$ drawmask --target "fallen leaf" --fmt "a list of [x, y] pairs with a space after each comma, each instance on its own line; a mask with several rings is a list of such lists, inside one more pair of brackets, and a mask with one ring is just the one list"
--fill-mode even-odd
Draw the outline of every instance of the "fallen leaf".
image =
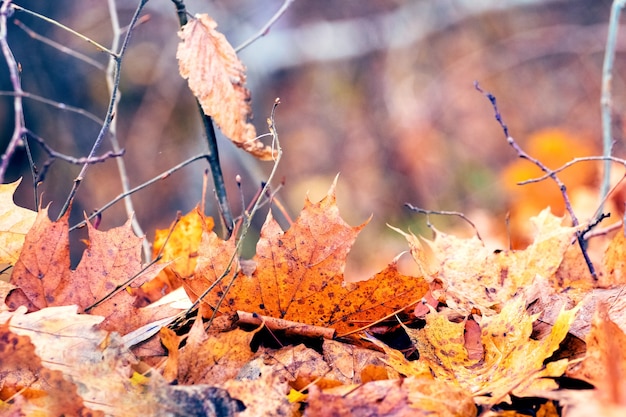
[[[506, 304], [499, 314], [483, 318], [480, 324], [481, 332], [481, 341], [484, 351], [484, 359], [471, 358], [466, 348], [464, 336], [466, 324], [450, 322], [445, 314], [432, 312], [426, 316], [426, 326], [420, 330], [405, 328], [421, 355], [418, 361], [409, 362], [400, 355], [390, 355], [386, 362], [396, 370], [406, 375], [424, 375], [426, 366], [436, 379], [446, 381], [471, 393], [479, 404], [493, 405], [506, 400], [511, 392], [517, 396], [529, 395], [538, 390], [547, 390], [557, 388], [553, 380], [541, 378], [562, 376], [568, 363], [567, 359], [543, 364], [558, 348], [560, 343], [565, 337], [578, 309], [562, 311], [551, 331], [544, 339], [532, 340], [533, 323], [537, 317], [529, 315], [526, 311], [526, 301], [520, 296]], [[388, 353], [393, 350], [385, 348]]]
[[573, 372], [568, 372], [569, 376], [587, 381], [595, 386], [598, 394], [604, 402], [626, 409], [626, 386], [624, 382], [626, 375], [626, 356], [623, 352], [623, 348], [626, 344], [626, 334], [609, 318], [609, 306], [605, 303], [599, 303], [592, 324], [591, 329], [585, 340], [587, 344], [586, 356], [580, 365], [574, 368]]
[[23, 246], [26, 235], [35, 221], [37, 214], [36, 212], [17, 206], [13, 201], [13, 196], [21, 181], [21, 179], [10, 184], [0, 184], [0, 264], [7, 263], [11, 265], [15, 265]]
[[316, 204], [306, 199], [304, 209], [289, 229], [285, 233], [273, 218], [270, 212], [262, 229], [254, 260], [256, 268], [250, 277], [237, 272], [235, 262], [226, 273], [235, 250], [234, 238], [224, 242], [212, 232], [203, 234], [195, 276], [184, 281], [184, 286], [190, 297], [194, 301], [209, 288], [215, 287], [203, 300], [204, 315], [209, 317], [222, 298], [220, 311], [231, 314], [239, 310], [315, 325], [335, 328], [338, 333], [346, 333], [360, 328], [414, 304], [426, 294], [428, 286], [423, 279], [404, 275], [398, 272], [396, 261], [367, 281], [345, 284], [343, 274], [347, 255], [358, 233], [365, 225], [351, 227], [341, 219], [336, 203], [334, 183], [327, 196]]
[[307, 401], [307, 406], [304, 413], [305, 417], [353, 415], [372, 416], [391, 416], [395, 417], [408, 416], [429, 416], [433, 415], [467, 417], [474, 416], [478, 413], [471, 396], [461, 390], [442, 381], [436, 381], [429, 379], [409, 377], [404, 379], [376, 381], [360, 385], [356, 385], [324, 390], [311, 386]]
[[188, 335], [186, 344], [182, 349], [178, 349], [179, 337], [174, 338], [170, 331], [162, 330], [162, 339], [170, 353], [165, 366], [164, 376], [169, 380], [182, 385], [207, 384], [219, 384], [236, 377], [242, 367], [255, 356], [250, 347], [250, 343], [255, 333], [243, 331], [239, 329], [223, 333], [207, 335], [200, 316], [194, 323]]
[[204, 216], [197, 207], [180, 218], [170, 235], [170, 229], [156, 230], [153, 245], [153, 257], [161, 252], [162, 257], [161, 262], [165, 263], [171, 262], [170, 267], [181, 277], [187, 278], [192, 275], [196, 265], [197, 253], [202, 237], [203, 231], [209, 231], [213, 230], [214, 224], [213, 218]]
[[216, 30], [217, 24], [211, 17], [205, 14], [198, 14], [182, 27], [179, 36], [182, 40], [178, 47], [177, 56], [181, 76], [188, 81], [191, 90], [197, 98], [205, 114], [212, 117], [224, 134], [236, 145], [262, 160], [272, 159], [274, 155], [273, 149], [256, 140], [256, 132], [254, 126], [248, 122], [251, 113], [249, 92], [244, 86], [246, 79], [245, 68], [238, 58], [235, 51], [223, 35]]
[[553, 216], [547, 208], [538, 216], [531, 219], [536, 231], [535, 241], [524, 250], [512, 251], [491, 251], [476, 237], [462, 239], [436, 231], [434, 241], [422, 241], [414, 235], [405, 233], [397, 229], [408, 240], [412, 255], [425, 275], [432, 281], [437, 280], [443, 282], [443, 290], [432, 290], [436, 297], [447, 303], [449, 307], [464, 316], [470, 315], [473, 308], [478, 308], [485, 315], [495, 314], [509, 300], [524, 289], [528, 290], [536, 288], [538, 279], [552, 280], [563, 259], [564, 254], [571, 244], [576, 229], [560, 225], [563, 219]]
[[[31, 312], [50, 306], [77, 305], [82, 310], [92, 307], [90, 313], [106, 317], [101, 327], [125, 334], [147, 323], [179, 312], [165, 308], [157, 309], [139, 309], [134, 306], [135, 297], [123, 289], [108, 299], [104, 300], [108, 295], [142, 271], [141, 256], [141, 238], [135, 236], [130, 225], [130, 221], [123, 226], [104, 232], [95, 229], [91, 224], [87, 222], [90, 241], [75, 271], [70, 270], [68, 213], [55, 223], [48, 218], [48, 210], [45, 208], [40, 211], [32, 228], [26, 236], [25, 244], [11, 276], [11, 283], [18, 287], [9, 294], [6, 301], [7, 305], [14, 309], [21, 305], [26, 305]], [[132, 285], [140, 285], [157, 274], [164, 265], [153, 265], [134, 281]], [[95, 307], [94, 303], [105, 300]]]
[[233, 399], [241, 401], [246, 409], [237, 414], [237, 417], [264, 417], [287, 416], [294, 416], [300, 404], [295, 403], [290, 403], [287, 396], [290, 390], [289, 386], [286, 380], [274, 373], [272, 367], [261, 364], [258, 369], [253, 378], [241, 378], [228, 380], [219, 386], [227, 391]]
[[626, 284], [626, 238], [624, 235], [624, 229], [620, 228], [611, 241], [605, 253], [605, 256], [603, 262], [606, 273], [601, 275], [597, 284], [600, 287], [609, 287]]
[[[95, 411], [86, 407], [77, 392], [77, 386], [65, 379], [61, 371], [49, 369], [43, 365], [41, 360], [35, 352], [35, 347], [31, 342], [29, 337], [16, 334], [11, 331], [8, 323], [2, 323], [0, 328], [0, 404], [3, 402], [11, 404], [13, 415], [44, 415], [103, 416], [102, 411]], [[7, 416], [9, 411], [0, 409]], [[21, 400], [16, 403], [16, 397]]]

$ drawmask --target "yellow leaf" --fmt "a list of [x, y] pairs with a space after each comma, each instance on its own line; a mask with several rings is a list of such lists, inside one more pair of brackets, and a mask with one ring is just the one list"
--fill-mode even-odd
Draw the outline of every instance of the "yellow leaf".
[[538, 390], [548, 390], [557, 388], [553, 380], [541, 378], [562, 376], [568, 363], [566, 359], [544, 365], [544, 361], [558, 349], [577, 313], [578, 307], [560, 313], [550, 333], [540, 340], [531, 339], [533, 324], [537, 317], [529, 314], [526, 310], [526, 300], [522, 297], [517, 297], [507, 303], [499, 314], [483, 318], [481, 324], [481, 340], [485, 353], [484, 359], [471, 359], [466, 349], [464, 339], [465, 323], [451, 323], [443, 313], [432, 312], [426, 316], [426, 326], [420, 330], [405, 328], [407, 332], [419, 351], [420, 357], [419, 361], [408, 362], [398, 353], [390, 354], [389, 348], [385, 349], [389, 356], [386, 362], [396, 370], [406, 375], [423, 375], [425, 365], [430, 369], [436, 380], [441, 380], [465, 390], [473, 395], [478, 404], [493, 405], [508, 399], [508, 395], [512, 393], [517, 396], [530, 395]]
[[485, 315], [490, 315], [500, 310], [501, 306], [523, 289], [532, 290], [541, 279], [555, 281], [554, 276], [575, 233], [575, 228], [561, 226], [562, 219], [554, 216], [546, 208], [537, 216], [531, 219], [536, 231], [535, 241], [524, 250], [494, 252], [486, 248], [478, 238], [462, 239], [436, 231], [435, 239], [431, 241], [419, 239], [415, 236], [400, 231], [408, 240], [412, 255], [424, 273], [432, 280], [439, 279], [443, 284], [445, 301], [448, 306], [466, 316], [476, 307]]
[[179, 36], [182, 40], [178, 47], [177, 56], [181, 76], [188, 80], [189, 86], [201, 105], [204, 113], [212, 117], [224, 134], [236, 145], [262, 160], [270, 160], [274, 155], [272, 149], [255, 140], [256, 134], [254, 126], [248, 122], [251, 112], [249, 101], [249, 92], [244, 86], [246, 79], [244, 66], [237, 57], [236, 53], [223, 34], [216, 31], [217, 23], [206, 14], [199, 14], [182, 27]]
[[17, 261], [25, 239], [26, 234], [34, 223], [37, 213], [33, 211], [14, 205], [13, 198], [14, 193], [22, 180], [9, 184], [0, 184], [0, 264], [7, 263], [14, 265]]

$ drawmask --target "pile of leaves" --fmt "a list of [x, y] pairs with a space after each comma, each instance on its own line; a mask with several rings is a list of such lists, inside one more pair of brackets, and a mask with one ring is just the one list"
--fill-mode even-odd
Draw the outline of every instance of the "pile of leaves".
[[[2, 282], [0, 356], [1, 408], [9, 415], [41, 413], [45, 415], [280, 415], [448, 415], [471, 416], [490, 409], [489, 415], [512, 415], [507, 409], [530, 403], [540, 415], [586, 415], [623, 411], [622, 389], [624, 304], [621, 298], [626, 238], [619, 231], [607, 249], [600, 282], [591, 279], [574, 240], [576, 231], [545, 210], [531, 220], [536, 229], [535, 241], [524, 250], [491, 251], [477, 238], [462, 239], [436, 231], [432, 240], [402, 232], [422, 273], [417, 277], [400, 274], [395, 261], [367, 281], [347, 283], [343, 275], [346, 256], [363, 225], [352, 228], [339, 217], [333, 187], [319, 203], [308, 202], [292, 226], [285, 232], [269, 214], [252, 260], [233, 259], [235, 237], [223, 242], [212, 230], [212, 222], [195, 209], [179, 222], [164, 251], [164, 263], [143, 267], [140, 258], [141, 239], [133, 236], [129, 225], [103, 232], [89, 226], [89, 244], [76, 270], [70, 270], [67, 217], [51, 223], [44, 208], [37, 213], [16, 206], [10, 201], [17, 184], [2, 185], [2, 262], [12, 265], [10, 283]], [[145, 304], [175, 282], [181, 283], [186, 295]], [[185, 309], [199, 299], [199, 316], [185, 316]], [[161, 231], [154, 248], [158, 251], [168, 231]], [[180, 317], [189, 317], [193, 324], [181, 324]]]
[[[626, 319], [623, 301], [625, 232], [615, 233], [593, 278], [575, 238], [582, 229], [568, 226], [546, 208], [530, 220], [535, 232], [532, 242], [523, 250], [491, 250], [477, 236], [461, 239], [434, 229], [431, 239], [400, 230], [420, 273], [413, 277], [399, 271], [397, 258], [368, 280], [352, 282], [344, 277], [346, 258], [364, 224], [350, 227], [341, 217], [336, 204], [335, 183], [322, 201], [306, 200], [303, 210], [286, 232], [268, 213], [252, 260], [239, 259], [237, 233], [222, 241], [213, 230], [213, 221], [197, 209], [186, 215], [169, 230], [160, 231], [153, 242], [157, 263], [141, 264], [142, 239], [134, 235], [129, 224], [104, 232], [87, 222], [89, 240], [79, 265], [70, 269], [68, 213], [53, 223], [45, 207], [36, 212], [14, 205], [12, 197], [19, 183], [0, 185], [0, 263], [8, 265], [0, 289], [0, 411], [7, 415], [303, 416], [528, 415], [554, 416], [617, 415], [626, 411], [623, 377], [626, 361], [622, 352]], [[265, 160], [278, 157], [275, 149], [254, 141], [255, 132], [247, 120], [249, 109], [243, 69], [208, 15], [198, 17], [181, 31], [180, 68], [203, 109], [237, 145]]]

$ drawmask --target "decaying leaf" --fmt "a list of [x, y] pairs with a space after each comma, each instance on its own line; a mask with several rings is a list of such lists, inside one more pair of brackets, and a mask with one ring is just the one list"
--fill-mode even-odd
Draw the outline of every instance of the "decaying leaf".
[[237, 57], [236, 53], [224, 36], [216, 30], [217, 24], [211, 17], [205, 14], [199, 14], [182, 27], [179, 35], [182, 40], [178, 47], [177, 56], [181, 76], [188, 80], [189, 86], [201, 105], [205, 114], [211, 116], [222, 131], [233, 143], [260, 159], [269, 160], [274, 156], [273, 150], [255, 139], [256, 133], [254, 126], [248, 122], [251, 112], [249, 101], [249, 92], [244, 86], [246, 79], [244, 66]]
[[423, 279], [404, 275], [398, 272], [395, 262], [369, 280], [350, 284], [344, 283], [343, 274], [347, 255], [358, 233], [365, 225], [352, 227], [345, 223], [339, 214], [333, 185], [326, 197], [317, 203], [306, 200], [304, 209], [288, 231], [283, 231], [270, 213], [262, 229], [254, 260], [256, 268], [250, 277], [240, 273], [234, 263], [229, 273], [224, 274], [235, 251], [234, 240], [222, 241], [213, 233], [205, 233], [201, 244], [195, 276], [183, 282], [191, 299], [195, 300], [211, 286], [216, 285], [204, 300], [203, 306], [207, 315], [211, 315], [213, 307], [223, 298], [220, 311], [230, 313], [240, 310], [321, 326], [334, 327], [339, 334], [357, 329], [413, 304], [424, 296], [429, 287]]
[[347, 416], [354, 415], [407, 417], [414, 416], [447, 416], [470, 417], [477, 415], [477, 409], [470, 395], [458, 388], [443, 381], [436, 381], [426, 378], [419, 378], [412, 377], [404, 379], [376, 381], [357, 386], [344, 386], [326, 390], [321, 390], [315, 386], [311, 386], [304, 417], [341, 416]]
[[65, 379], [61, 371], [49, 369], [43, 365], [41, 359], [35, 352], [35, 347], [27, 336], [21, 336], [11, 331], [8, 323], [2, 323], [0, 327], [0, 415], [44, 415], [103, 416], [103, 412], [91, 410], [84, 405], [83, 400], [77, 393], [77, 386]]
[[626, 343], [626, 334], [610, 319], [607, 304], [601, 303], [595, 313], [590, 331], [586, 338], [587, 350], [584, 360], [573, 372], [568, 373], [570, 376], [584, 380], [594, 385], [600, 397], [609, 404], [619, 406], [626, 410], [626, 386], [624, 382], [626, 375], [626, 355], [623, 350]]
[[10, 184], [0, 184], [0, 264], [7, 263], [14, 266], [24, 243], [26, 233], [30, 230], [38, 213], [15, 205], [13, 201], [13, 196], [21, 181], [19, 180]]
[[[10, 293], [6, 301], [11, 308], [16, 308], [21, 305], [27, 306], [30, 312], [50, 306], [77, 305], [82, 311], [103, 299], [119, 286], [124, 284], [142, 270], [141, 257], [141, 238], [136, 237], [132, 231], [129, 220], [126, 225], [104, 232], [97, 230], [88, 223], [90, 243], [75, 271], [70, 270], [68, 214], [56, 222], [49, 221], [47, 209], [41, 209], [34, 224], [26, 237], [24, 247], [13, 270], [10, 282], [19, 288]], [[167, 309], [139, 309], [134, 306], [135, 297], [123, 289], [103, 303], [91, 309], [90, 313], [106, 317], [101, 327], [125, 334], [148, 322], [176, 313]], [[157, 274], [163, 265], [148, 268], [132, 285], [139, 285]]]
[[[164, 375], [166, 379], [185, 385], [200, 384], [217, 384], [235, 378], [243, 365], [247, 363], [254, 355], [250, 348], [250, 343], [254, 334], [237, 329], [229, 332], [209, 335], [205, 333], [201, 318], [197, 318], [189, 333], [186, 345], [179, 351], [178, 346], [179, 340], [178, 336], [171, 342], [165, 342], [170, 352], [165, 368], [167, 371]], [[166, 329], [161, 330], [170, 338], [172, 333]]]
[[537, 280], [552, 280], [563, 259], [564, 254], [570, 245], [575, 232], [574, 228], [561, 226], [562, 219], [555, 217], [546, 209], [538, 216], [532, 219], [536, 232], [535, 241], [524, 250], [494, 252], [486, 248], [478, 238], [462, 239], [436, 231], [435, 239], [431, 241], [422, 241], [414, 235], [401, 232], [408, 240], [413, 256], [426, 277], [443, 282], [444, 291], [433, 291], [441, 300], [446, 302], [448, 306], [466, 316], [475, 308], [480, 309], [483, 314], [488, 315], [498, 311], [509, 300], [525, 288], [527, 292], [537, 288]]
[[538, 390], [556, 389], [556, 384], [551, 380], [542, 378], [560, 376], [564, 373], [568, 360], [563, 360], [549, 363], [544, 365], [544, 361], [552, 355], [566, 335], [578, 308], [561, 312], [551, 332], [540, 340], [532, 340], [532, 324], [538, 317], [529, 315], [526, 311], [526, 301], [520, 296], [507, 303], [499, 314], [483, 318], [481, 324], [481, 341], [484, 351], [484, 358], [471, 357], [467, 349], [464, 335], [466, 324], [450, 322], [445, 314], [432, 312], [426, 316], [426, 326], [422, 330], [406, 329], [420, 354], [419, 361], [407, 362], [402, 356], [394, 355], [388, 364], [401, 373], [408, 375], [423, 375], [426, 367], [439, 380], [447, 381], [466, 390], [473, 395], [478, 403], [492, 405], [507, 399], [510, 393], [520, 396], [528, 395]]

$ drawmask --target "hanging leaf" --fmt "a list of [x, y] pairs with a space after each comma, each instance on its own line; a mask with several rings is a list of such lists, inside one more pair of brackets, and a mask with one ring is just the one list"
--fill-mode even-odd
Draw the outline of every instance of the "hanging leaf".
[[256, 140], [256, 132], [254, 126], [247, 121], [251, 117], [250, 93], [244, 86], [246, 80], [245, 67], [238, 58], [235, 51], [222, 34], [216, 31], [217, 23], [206, 14], [199, 14], [182, 27], [179, 36], [182, 40], [178, 47], [177, 56], [181, 76], [188, 81], [191, 90], [197, 98], [205, 114], [212, 117], [224, 134], [235, 144], [260, 159], [267, 160], [273, 157], [272, 149]]

